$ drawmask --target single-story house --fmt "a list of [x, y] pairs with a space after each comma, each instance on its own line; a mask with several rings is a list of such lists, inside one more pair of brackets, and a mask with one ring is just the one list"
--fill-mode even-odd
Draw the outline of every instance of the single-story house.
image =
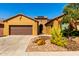
[[48, 19], [46, 16], [38, 16], [33, 19], [30, 17], [20, 14], [17, 15], [12, 17], [11, 17], [7, 19], [2, 22], [0, 22], [0, 36], [5, 35], [3, 36], [10, 35], [37, 35], [42, 33], [45, 34], [50, 35], [51, 34], [51, 30], [53, 26], [61, 28], [60, 27], [60, 22], [62, 18], [64, 15], [59, 16], [53, 19], [49, 20]]
[[38, 21], [35, 20], [27, 16], [20, 14], [19, 13], [18, 15], [11, 17], [3, 21], [4, 25], [3, 31], [3, 35], [37, 35], [38, 34], [37, 29], [38, 31], [37, 27], [38, 29]]

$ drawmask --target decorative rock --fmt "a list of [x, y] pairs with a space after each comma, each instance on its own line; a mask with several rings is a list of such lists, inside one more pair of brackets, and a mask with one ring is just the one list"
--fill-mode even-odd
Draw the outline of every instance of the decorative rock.
[[45, 44], [45, 40], [41, 39], [40, 38], [37, 42], [38, 45], [44, 45]]

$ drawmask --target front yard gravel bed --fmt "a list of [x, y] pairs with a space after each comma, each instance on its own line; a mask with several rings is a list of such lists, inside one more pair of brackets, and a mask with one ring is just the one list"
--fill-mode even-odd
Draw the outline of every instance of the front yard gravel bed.
[[[63, 47], [58, 46], [54, 44], [51, 44], [50, 42], [50, 38], [52, 37], [48, 36], [40, 36], [33, 38], [29, 43], [29, 44], [26, 50], [28, 52], [46, 52], [50, 51], [48, 52], [53, 51], [67, 51], [67, 49]], [[45, 39], [46, 44], [44, 45], [42, 45], [38, 46], [35, 42], [34, 44], [34, 40], [38, 38], [39, 37], [43, 37], [41, 38]]]
[[[33, 38], [29, 43], [29, 44], [26, 50], [28, 52], [45, 52], [58, 51], [79, 51], [79, 37], [75, 38], [71, 40], [68, 40], [68, 42], [67, 46], [63, 47], [55, 45], [56, 44], [51, 44], [50, 42], [51, 36], [40, 36]], [[33, 42], [38, 38], [40, 37], [45, 40], [46, 44], [38, 46], [36, 43]]]

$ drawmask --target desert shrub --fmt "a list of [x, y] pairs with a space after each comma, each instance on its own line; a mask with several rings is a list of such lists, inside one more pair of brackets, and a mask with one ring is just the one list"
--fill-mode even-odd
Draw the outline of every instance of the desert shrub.
[[37, 45], [44, 45], [45, 44], [45, 40], [41, 39], [37, 41]]
[[45, 40], [40, 38], [37, 39], [33, 42], [36, 43], [38, 45], [44, 45], [45, 44]]
[[73, 36], [79, 36], [79, 31], [72, 31], [71, 34]]
[[51, 39], [51, 43], [56, 44], [56, 45], [64, 47], [66, 44], [67, 46], [67, 40], [66, 39], [62, 39], [62, 35], [61, 30], [55, 27], [53, 27], [51, 32], [52, 38]]
[[63, 37], [67, 37], [71, 35], [71, 31], [69, 29], [66, 29], [62, 30], [62, 33]]
[[56, 43], [58, 46], [63, 46], [64, 47], [65, 46], [63, 41], [62, 43], [62, 40]]
[[62, 40], [55, 39], [51, 39], [51, 43], [55, 44], [59, 46], [65, 47], [67, 44], [67, 39], [64, 40], [60, 39]]
[[63, 36], [66, 37], [69, 35], [70, 36], [79, 36], [79, 31], [66, 29], [62, 31]]

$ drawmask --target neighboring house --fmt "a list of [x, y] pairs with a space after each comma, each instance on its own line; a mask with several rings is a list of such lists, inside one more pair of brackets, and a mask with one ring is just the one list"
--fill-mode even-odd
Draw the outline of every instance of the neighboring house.
[[0, 36], [4, 36], [3, 35], [4, 24], [1, 20], [0, 22]]

